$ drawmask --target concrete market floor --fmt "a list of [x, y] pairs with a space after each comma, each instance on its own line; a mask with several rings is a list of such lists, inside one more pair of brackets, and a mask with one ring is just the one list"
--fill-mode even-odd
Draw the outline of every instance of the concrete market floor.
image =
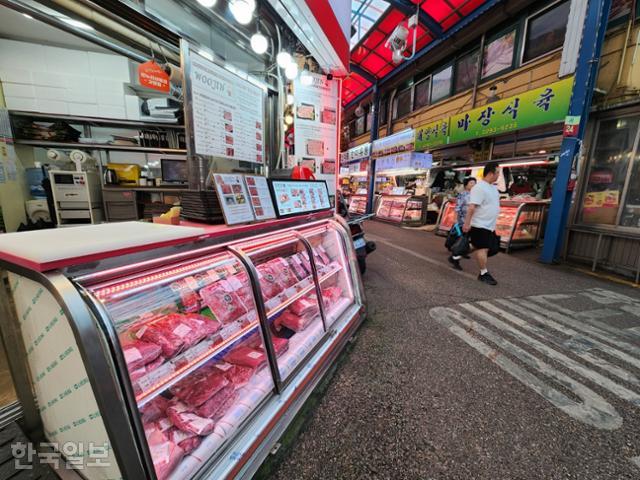
[[378, 250], [368, 258], [368, 270], [364, 277], [369, 316], [301, 432], [270, 476], [275, 479], [591, 479], [640, 479], [640, 290], [589, 276], [563, 266], [550, 267], [537, 263], [535, 250], [523, 251], [491, 258], [490, 270], [499, 283], [495, 288], [477, 282], [474, 262], [464, 261], [465, 272], [454, 272], [447, 264], [442, 238], [423, 231], [414, 231], [370, 221], [365, 228], [369, 239], [377, 241]]

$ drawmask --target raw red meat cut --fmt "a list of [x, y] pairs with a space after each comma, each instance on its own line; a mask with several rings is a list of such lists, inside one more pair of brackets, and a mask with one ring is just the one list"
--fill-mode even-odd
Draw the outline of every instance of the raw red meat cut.
[[175, 427], [186, 432], [190, 432], [199, 435], [207, 435], [211, 433], [215, 426], [215, 422], [210, 419], [204, 418], [193, 413], [187, 405], [178, 401], [172, 401], [166, 412], [169, 419]]
[[[316, 316], [308, 314], [306, 315], [297, 315], [290, 310], [285, 311], [275, 320], [274, 324], [278, 330], [283, 326], [295, 332], [301, 331], [308, 327], [308, 326], [315, 317]], [[274, 345], [275, 348], [275, 342]]]
[[157, 368], [161, 365], [166, 361], [165, 357], [161, 355], [155, 360], [144, 367], [147, 373]]
[[214, 365], [222, 371], [225, 376], [233, 385], [235, 389], [239, 389], [248, 384], [256, 370], [255, 368], [241, 365], [236, 365], [224, 362]]
[[230, 384], [219, 391], [203, 404], [195, 410], [195, 413], [203, 417], [211, 419], [216, 421], [223, 416], [235, 401], [237, 398], [237, 394], [233, 384]]
[[332, 286], [322, 290], [322, 295], [324, 304], [327, 309], [332, 306], [338, 301], [342, 294], [342, 289], [336, 286]]
[[305, 297], [301, 298], [292, 303], [289, 308], [290, 312], [298, 316], [311, 316], [316, 315], [319, 309], [316, 296], [312, 294]]
[[227, 280], [221, 280], [200, 290], [200, 295], [204, 302], [211, 310], [219, 321], [226, 325], [236, 320], [247, 312], [244, 302], [241, 299], [241, 295], [238, 294]]
[[171, 393], [186, 403], [191, 406], [196, 407], [202, 404], [221, 389], [231, 383], [225, 377], [223, 373], [218, 369], [209, 365], [201, 368], [191, 375], [179, 382], [170, 389]]
[[272, 343], [277, 357], [281, 355], [287, 351], [289, 347], [289, 343], [288, 339], [274, 336], [272, 338]]
[[129, 370], [132, 371], [136, 370], [153, 361], [159, 356], [162, 351], [161, 347], [153, 343], [146, 342], [135, 340], [130, 343], [123, 346], [122, 351]]
[[314, 248], [314, 255], [318, 258], [319, 258], [321, 264], [326, 265], [328, 265], [331, 261], [330, 257], [326, 251], [323, 246], [319, 245]]
[[204, 338], [219, 330], [221, 326], [219, 322], [197, 314], [179, 314], [173, 313], [163, 317], [156, 321], [141, 328], [137, 333], [137, 337], [160, 346], [165, 357], [172, 357], [184, 349], [194, 345]]
[[246, 309], [251, 311], [254, 307], [253, 292], [251, 288], [250, 281], [247, 272], [242, 272], [232, 276], [228, 280], [230, 285], [235, 291], [243, 302]]
[[168, 433], [173, 427], [172, 423], [168, 418], [164, 417], [159, 419], [155, 422], [156, 428], [157, 428], [164, 433]]
[[228, 362], [234, 364], [251, 367], [257, 369], [265, 365], [267, 360], [264, 352], [256, 349], [245, 346], [241, 346], [232, 350], [224, 359]]
[[157, 396], [146, 404], [139, 410], [142, 415], [142, 422], [145, 423], [151, 422], [157, 420], [165, 415], [166, 410], [169, 404], [169, 400], [161, 396]]
[[184, 450], [169, 439], [166, 434], [159, 430], [155, 424], [145, 425], [145, 433], [156, 473], [159, 480], [163, 480], [167, 478], [172, 471], [182, 459], [185, 453]]
[[186, 432], [176, 428], [172, 428], [168, 433], [168, 436], [170, 440], [184, 450], [185, 454], [189, 454], [199, 446], [202, 440], [201, 437], [191, 432]]

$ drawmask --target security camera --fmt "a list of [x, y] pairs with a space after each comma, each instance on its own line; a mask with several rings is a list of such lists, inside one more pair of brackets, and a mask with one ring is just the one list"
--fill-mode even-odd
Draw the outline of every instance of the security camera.
[[404, 58], [403, 51], [399, 50], [394, 50], [392, 53], [392, 62], [396, 65], [400, 64], [402, 62]]
[[407, 28], [402, 25], [398, 25], [394, 30], [387, 41], [385, 45], [389, 48], [394, 51], [404, 51], [406, 47], [407, 40], [409, 32]]

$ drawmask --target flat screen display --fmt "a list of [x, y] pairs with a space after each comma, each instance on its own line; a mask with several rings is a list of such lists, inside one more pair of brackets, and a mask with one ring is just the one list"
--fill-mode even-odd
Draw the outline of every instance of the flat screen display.
[[277, 212], [278, 218], [286, 217], [325, 210], [332, 208], [330, 201], [328, 189], [326, 182], [322, 180], [307, 180], [309, 181], [295, 180], [275, 179], [270, 181], [272, 195]]
[[172, 183], [187, 183], [188, 181], [187, 162], [183, 160], [161, 159], [161, 169], [163, 182]]

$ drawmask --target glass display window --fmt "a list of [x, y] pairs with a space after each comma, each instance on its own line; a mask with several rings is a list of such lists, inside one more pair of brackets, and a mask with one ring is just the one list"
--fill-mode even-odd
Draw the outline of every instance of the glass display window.
[[476, 80], [478, 69], [479, 49], [460, 58], [456, 63], [455, 82], [454, 89], [456, 93], [472, 88]]
[[[582, 200], [580, 219], [582, 223], [591, 224], [637, 226], [640, 219], [640, 212], [634, 208], [640, 192], [637, 185], [638, 167], [637, 151], [640, 116], [634, 116], [623, 118], [600, 120], [589, 160], [585, 189]], [[630, 182], [635, 176], [636, 184]], [[626, 205], [623, 210], [620, 205]]]
[[433, 74], [432, 79], [431, 104], [450, 96], [451, 91], [452, 77], [453, 72], [453, 68], [451, 65]]
[[158, 478], [165, 478], [197, 449], [203, 458], [214, 455], [250, 415], [274, 389], [256, 307], [248, 274], [240, 261], [228, 251], [99, 284], [89, 289], [105, 309], [116, 330], [151, 456]]
[[483, 54], [483, 59], [482, 78], [484, 79], [498, 74], [508, 69], [512, 68], [513, 64], [516, 39], [516, 28], [507, 32], [487, 42]]
[[410, 113], [411, 111], [411, 88], [408, 88], [398, 93], [394, 101], [394, 119], [400, 118]]
[[570, 1], [564, 1], [553, 5], [528, 19], [526, 29], [523, 55], [522, 60], [523, 63], [527, 62], [559, 48], [563, 46], [567, 26], [570, 8]]
[[414, 109], [418, 109], [423, 107], [429, 105], [429, 98], [431, 82], [431, 77], [428, 77], [415, 84], [414, 91]]

